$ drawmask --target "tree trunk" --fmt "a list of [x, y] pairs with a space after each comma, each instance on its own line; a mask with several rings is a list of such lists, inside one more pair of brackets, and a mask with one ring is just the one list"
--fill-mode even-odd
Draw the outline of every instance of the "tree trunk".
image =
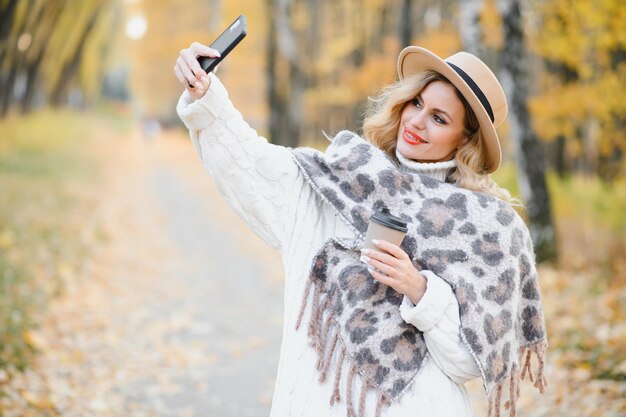
[[483, 38], [484, 34], [480, 22], [480, 14], [484, 4], [484, 0], [465, 0], [459, 3], [460, 8], [459, 19], [459, 30], [464, 51], [468, 52], [480, 57], [484, 56]]
[[[24, 59], [24, 52], [20, 51], [18, 47], [18, 41], [20, 34], [24, 33], [27, 27], [28, 21], [27, 17], [24, 16], [18, 27], [13, 28], [13, 24], [6, 23], [9, 28], [6, 34], [7, 37], [0, 44], [4, 44], [0, 60], [0, 65], [4, 64], [5, 59], [8, 63], [8, 73], [2, 82], [3, 90], [0, 90], [0, 118], [6, 117], [13, 102], [15, 83], [23, 65]], [[30, 12], [33, 8], [34, 4], [31, 2], [24, 8]], [[6, 29], [2, 29], [3, 37]]]
[[518, 178], [522, 195], [525, 201], [527, 209], [531, 236], [534, 242], [537, 261], [552, 260], [557, 256], [554, 227], [552, 222], [551, 205], [545, 179], [545, 165], [542, 150], [536, 134], [532, 129], [529, 110], [527, 103], [531, 85], [528, 73], [529, 56], [525, 48], [521, 12], [518, 0], [497, 0], [497, 6], [502, 16], [504, 35], [504, 46], [500, 55], [502, 66], [502, 82], [509, 101], [510, 137], [515, 146], [518, 169]]
[[213, 32], [218, 31], [221, 27], [221, 0], [209, 0], [209, 14], [208, 31]]
[[[350, 62], [353, 68], [359, 68], [364, 64], [366, 57], [367, 36], [365, 26], [365, 12], [361, 10], [350, 18], [352, 22], [352, 35], [355, 39], [354, 46], [350, 54]], [[351, 7], [353, 11], [363, 7], [361, 3], [352, 1], [357, 4]]]
[[277, 68], [278, 52], [275, 13], [275, 0], [267, 0], [268, 19], [267, 22], [269, 27], [268, 34], [267, 65], [268, 98], [269, 118], [269, 132], [272, 142], [277, 143], [281, 135], [280, 128], [280, 120], [279, 116], [283, 113], [284, 106], [281, 101], [277, 86]]
[[566, 139], [564, 135], [559, 135], [554, 141], [554, 168], [559, 177], [564, 178], [566, 173], [570, 171], [566, 165]]
[[43, 61], [44, 49], [41, 50], [33, 61], [28, 63], [26, 69], [26, 86], [24, 94], [21, 101], [21, 109], [22, 113], [28, 113], [32, 109], [35, 93], [35, 88], [38, 84], [39, 76], [39, 70]]
[[59, 79], [55, 87], [51, 96], [51, 101], [53, 105], [58, 106], [62, 104], [66, 101], [70, 83], [74, 78], [79, 69], [86, 43], [96, 25], [97, 20], [103, 5], [104, 4], [98, 4], [95, 8], [83, 31], [81, 38], [71, 58], [64, 66]]
[[292, 147], [298, 146], [302, 135], [303, 117], [302, 101], [305, 88], [306, 79], [299, 64], [294, 62], [290, 62], [290, 91], [285, 101], [286, 105], [285, 113], [287, 114], [286, 127], [286, 132], [287, 136], [282, 141], [285, 146]]
[[276, 115], [276, 137], [272, 137], [275, 142], [285, 146], [296, 147], [300, 141], [300, 129], [302, 118], [302, 97], [304, 89], [304, 72], [300, 69], [301, 61], [295, 35], [291, 26], [291, 14], [292, 0], [275, 0], [275, 35], [278, 53], [275, 57], [282, 57], [286, 59], [288, 67], [288, 76], [282, 79], [282, 84], [277, 86], [280, 111]]
[[45, 6], [40, 12], [40, 16], [36, 21], [36, 27], [32, 30], [33, 42], [28, 52], [27, 61], [25, 68], [26, 82], [25, 92], [21, 100], [21, 109], [24, 114], [31, 110], [34, 100], [36, 87], [39, 85], [39, 75], [49, 41], [63, 13], [64, 8], [66, 4], [61, 0], [48, 1]]
[[389, 25], [388, 21], [389, 21], [390, 8], [391, 8], [389, 4], [385, 2], [381, 7], [381, 10], [379, 16], [378, 25], [376, 29], [372, 31], [371, 36], [370, 42], [371, 48], [374, 54], [378, 54], [382, 52], [383, 48], [383, 42], [384, 38], [388, 35]]
[[414, 22], [412, 20], [412, 0], [403, 0], [401, 11], [400, 28], [400, 40], [402, 48], [411, 45], [413, 34], [413, 26]]
[[[19, 0], [9, 0], [8, 3], [4, 2], [0, 3], [0, 56], [2, 57], [7, 46], [14, 20], [16, 8]], [[0, 64], [2, 60], [0, 57]]]
[[14, 63], [10, 68], [5, 80], [3, 79], [4, 91], [0, 91], [1, 96], [0, 99], [0, 118], [5, 117], [8, 113], [12, 103], [13, 99], [14, 89], [15, 83], [17, 76], [17, 67]]
[[[320, 49], [322, 45], [322, 27], [321, 23], [324, 10], [324, 2], [319, 2], [316, 0], [306, 0], [307, 10], [310, 16], [308, 32], [306, 41], [307, 43], [307, 51], [305, 63], [309, 71], [308, 70], [307, 82], [316, 85], [318, 81], [316, 71], [314, 71], [315, 64], [320, 58]], [[304, 58], [303, 54], [299, 54]]]

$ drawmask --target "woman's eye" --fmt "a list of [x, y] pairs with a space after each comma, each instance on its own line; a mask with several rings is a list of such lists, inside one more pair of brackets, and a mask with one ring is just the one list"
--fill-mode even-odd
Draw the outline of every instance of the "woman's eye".
[[420, 102], [418, 98], [414, 98], [411, 102], [414, 106], [418, 107], [420, 106]]
[[433, 117], [436, 122], [440, 124], [446, 124], [446, 122], [443, 118], [438, 115], [434, 115]]

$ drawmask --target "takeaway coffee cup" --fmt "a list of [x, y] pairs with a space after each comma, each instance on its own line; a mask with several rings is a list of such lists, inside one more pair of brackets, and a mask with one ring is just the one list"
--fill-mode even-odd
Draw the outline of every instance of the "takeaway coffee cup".
[[364, 248], [373, 249], [378, 249], [378, 247], [372, 243], [372, 239], [380, 240], [384, 240], [399, 246], [407, 232], [407, 223], [401, 219], [390, 214], [389, 209], [383, 208], [382, 210], [373, 214], [370, 218], [368, 227], [364, 243]]

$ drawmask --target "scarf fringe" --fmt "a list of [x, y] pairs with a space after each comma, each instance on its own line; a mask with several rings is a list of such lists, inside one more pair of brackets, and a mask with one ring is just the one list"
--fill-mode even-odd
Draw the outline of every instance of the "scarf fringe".
[[296, 321], [295, 330], [299, 330], [301, 323], [305, 310], [307, 304], [306, 301], [308, 300], [311, 288], [313, 286], [313, 282], [310, 278], [306, 285], [305, 292], [303, 298], [303, 302], [301, 303], [301, 307]]
[[[327, 294], [323, 294], [311, 279], [305, 289], [301, 307], [296, 324], [296, 330], [300, 327], [312, 287], [313, 291], [311, 315], [308, 326], [308, 334], [311, 346], [315, 349], [318, 355], [316, 367], [320, 373], [319, 382], [325, 382], [335, 353], [339, 349], [338, 360], [336, 366], [331, 397], [329, 402], [330, 406], [340, 402], [341, 396], [342, 368], [346, 362], [349, 368], [345, 383], [345, 390], [347, 413], [347, 417], [365, 417], [365, 409], [367, 392], [375, 387], [368, 381], [363, 379], [357, 411], [353, 399], [353, 388], [355, 376], [358, 372], [357, 367], [350, 362], [345, 347], [340, 343], [339, 330], [334, 322], [331, 313], [325, 316], [330, 300]], [[547, 380], [544, 374], [545, 358], [547, 344], [544, 340], [521, 348], [519, 354], [519, 363], [522, 367], [514, 366], [508, 378], [505, 378], [494, 387], [488, 397], [488, 417], [501, 417], [501, 406], [503, 392], [508, 392], [508, 398], [504, 405], [504, 409], [509, 411], [509, 417], [516, 417], [516, 411], [517, 400], [520, 395], [520, 383], [527, 374], [531, 383], [543, 394], [547, 386]], [[382, 392], [377, 392], [378, 396], [375, 417], [380, 417], [383, 408], [391, 403], [388, 397]], [[536, 372], [533, 372], [532, 361], [533, 353], [537, 360]], [[504, 390], [507, 383], [509, 390]]]
[[321, 293], [318, 286], [314, 286], [313, 299], [314, 302], [312, 306], [311, 316], [309, 321], [308, 326], [307, 334], [311, 342], [312, 346], [317, 348], [316, 344], [318, 337], [314, 337], [317, 335], [317, 331], [319, 316], [321, 311], [320, 308], [320, 304], [319, 300], [321, 296]]
[[[354, 379], [359, 370], [350, 361], [345, 348], [342, 344], [339, 335], [339, 330], [333, 320], [332, 315], [328, 314], [324, 317], [330, 302], [328, 295], [323, 295], [317, 286], [310, 279], [305, 289], [301, 308], [296, 323], [296, 329], [300, 328], [309, 298], [312, 304], [311, 313], [307, 333], [310, 340], [310, 344], [318, 354], [316, 367], [319, 372], [319, 382], [326, 382], [331, 363], [336, 351], [338, 351], [338, 358], [334, 374], [333, 388], [329, 403], [331, 407], [342, 399], [341, 389], [342, 381], [344, 379], [347, 417], [366, 417], [366, 403], [367, 393], [375, 388], [372, 383], [362, 378], [362, 382], [357, 410], [354, 406]], [[377, 391], [377, 401], [374, 417], [380, 417], [384, 406], [388, 406], [392, 403], [385, 393]], [[346, 378], [342, 378], [342, 369], [345, 363], [349, 367]], [[314, 287], [312, 297], [310, 297], [311, 287]]]
[[380, 393], [379, 392], [379, 396], [375, 413], [375, 417], [381, 417], [383, 407], [389, 405], [390, 401], [386, 398], [384, 394]]
[[365, 417], [365, 413], [366, 395], [370, 388], [370, 385], [368, 381], [365, 381], [362, 387], [359, 402], [359, 417]]
[[354, 410], [353, 399], [353, 382], [356, 371], [356, 366], [352, 365], [350, 368], [347, 379], [346, 397], [347, 415], [349, 417], [357, 417]]
[[318, 366], [317, 368], [320, 373], [319, 381], [323, 383], [326, 379], [328, 370], [330, 365], [339, 340], [339, 331], [336, 331], [334, 335], [330, 344], [330, 350], [326, 357], [323, 353], [318, 356]]
[[333, 386], [333, 392], [331, 396], [330, 402], [330, 406], [332, 406], [340, 401], [341, 397], [340, 392], [340, 383], [343, 365], [345, 358], [346, 351], [344, 347], [340, 352], [340, 354], [335, 373], [335, 378]]
[[[520, 348], [519, 355], [521, 367], [521, 373], [518, 366], [514, 366], [508, 378], [505, 378], [494, 387], [488, 397], [488, 417], [501, 417], [501, 404], [502, 394], [508, 382], [508, 399], [504, 405], [504, 409], [509, 411], [509, 417], [516, 417], [516, 409], [517, 401], [520, 396], [520, 383], [525, 377], [527, 371], [529, 379], [533, 386], [538, 389], [541, 394], [544, 394], [547, 386], [547, 380], [544, 374], [545, 356], [547, 348], [547, 344], [545, 340]], [[533, 374], [531, 359], [534, 353], [537, 359], [537, 364], [536, 375]]]

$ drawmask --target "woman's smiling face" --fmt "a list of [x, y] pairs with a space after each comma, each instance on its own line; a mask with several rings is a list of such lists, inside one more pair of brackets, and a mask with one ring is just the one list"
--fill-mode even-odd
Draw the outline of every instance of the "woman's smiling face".
[[404, 157], [421, 162], [438, 162], [453, 159], [458, 147], [467, 140], [464, 132], [465, 112], [463, 104], [456, 94], [454, 86], [444, 81], [433, 81], [425, 87], [417, 97], [406, 104], [402, 112], [397, 141], [397, 149]]

